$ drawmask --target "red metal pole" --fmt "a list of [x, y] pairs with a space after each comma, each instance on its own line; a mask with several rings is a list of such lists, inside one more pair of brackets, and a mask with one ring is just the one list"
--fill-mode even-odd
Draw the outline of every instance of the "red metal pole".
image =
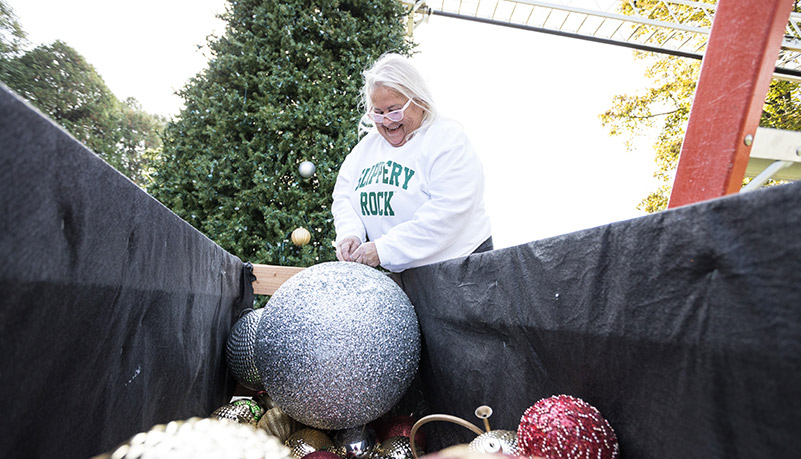
[[794, 0], [719, 0], [698, 82], [669, 203], [671, 208], [721, 196], [736, 192], [740, 189], [750, 154], [750, 142], [745, 138], [755, 134]]

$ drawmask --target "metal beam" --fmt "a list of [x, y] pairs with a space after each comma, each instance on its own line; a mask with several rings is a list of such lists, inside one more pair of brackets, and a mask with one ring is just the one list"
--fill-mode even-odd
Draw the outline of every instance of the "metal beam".
[[[707, 46], [710, 27], [717, 10], [717, 5], [690, 0], [665, 0], [641, 2], [634, 0], [468, 0], [431, 0], [421, 1], [401, 0], [412, 12], [415, 27], [431, 14], [598, 42], [653, 52], [700, 59]], [[801, 80], [801, 14], [792, 13], [786, 26], [781, 49], [776, 57], [774, 78], [795, 81]], [[764, 4], [753, 5], [755, 14], [765, 9]]]

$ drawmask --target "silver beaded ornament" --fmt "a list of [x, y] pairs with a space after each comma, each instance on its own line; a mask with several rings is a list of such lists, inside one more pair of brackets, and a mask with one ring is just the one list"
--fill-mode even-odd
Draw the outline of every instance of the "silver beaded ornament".
[[251, 390], [260, 391], [264, 389], [255, 358], [255, 350], [257, 327], [264, 310], [262, 308], [251, 311], [239, 319], [233, 326], [226, 345], [226, 358], [229, 370], [236, 380], [243, 386]]
[[264, 409], [251, 400], [238, 400], [219, 407], [208, 417], [213, 418], [227, 420], [239, 423], [249, 424], [255, 426], [264, 413]]
[[290, 450], [277, 439], [248, 425], [234, 423], [217, 419], [190, 418], [184, 421], [177, 421], [155, 426], [148, 431], [137, 434], [111, 452], [95, 457], [95, 459], [192, 459], [213, 457], [239, 459], [292, 459]]
[[348, 262], [330, 262], [312, 266], [293, 276], [276, 291], [267, 304], [258, 326], [256, 345], [256, 363], [267, 393], [289, 416], [306, 425], [327, 430], [339, 430], [366, 424], [382, 415], [395, 405], [408, 388], [417, 370], [420, 354], [420, 331], [413, 306], [400, 287], [386, 275], [365, 265]]
[[517, 435], [515, 431], [503, 430], [493, 430], [480, 435], [470, 442], [468, 446], [469, 450], [488, 454], [501, 453], [507, 455], [517, 455]]
[[[415, 457], [412, 453], [409, 437], [403, 436], [395, 436], [387, 439], [379, 445], [378, 451], [382, 457], [387, 457], [393, 459], [412, 459]], [[416, 445], [415, 449], [418, 457], [424, 455], [423, 450]]]

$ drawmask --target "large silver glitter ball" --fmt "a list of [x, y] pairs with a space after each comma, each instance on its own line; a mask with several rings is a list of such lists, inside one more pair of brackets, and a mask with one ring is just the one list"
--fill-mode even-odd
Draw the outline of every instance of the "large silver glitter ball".
[[380, 417], [396, 404], [408, 388], [417, 370], [420, 353], [420, 332], [414, 309], [405, 293], [387, 275], [365, 265], [349, 262], [329, 262], [312, 266], [293, 276], [280, 287], [269, 300], [258, 326], [256, 345], [256, 362], [267, 394], [290, 416], [303, 424], [321, 429], [338, 430], [363, 425]]
[[238, 320], [234, 325], [228, 338], [226, 348], [226, 359], [229, 370], [234, 377], [242, 386], [255, 391], [263, 390], [262, 383], [255, 360], [255, 348], [257, 327], [263, 313], [263, 308], [249, 312]]

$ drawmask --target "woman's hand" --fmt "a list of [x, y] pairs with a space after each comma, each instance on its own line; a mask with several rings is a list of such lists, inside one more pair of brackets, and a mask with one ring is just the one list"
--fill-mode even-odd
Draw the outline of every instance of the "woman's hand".
[[374, 242], [368, 242], [361, 245], [352, 253], [351, 257], [352, 261], [364, 264], [372, 267], [376, 267], [380, 264], [380, 260]]
[[348, 236], [339, 242], [336, 249], [336, 256], [338, 260], [343, 261], [356, 261], [352, 259], [353, 253], [361, 244], [361, 242], [359, 238], [355, 236]]

